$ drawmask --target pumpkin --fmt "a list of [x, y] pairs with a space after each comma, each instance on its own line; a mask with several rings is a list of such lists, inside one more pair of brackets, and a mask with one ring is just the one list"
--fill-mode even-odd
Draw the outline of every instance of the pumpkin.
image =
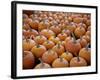
[[57, 58], [58, 58], [58, 56], [56, 52], [52, 50], [49, 50], [45, 52], [42, 56], [42, 57], [43, 62], [50, 64]]
[[70, 67], [76, 67], [87, 66], [87, 62], [86, 61], [84, 58], [77, 56], [79, 57], [73, 57], [70, 62]]
[[78, 43], [80, 43], [82, 48], [86, 46], [87, 44], [87, 42], [84, 38], [80, 37], [80, 39], [76, 40], [80, 42]]
[[33, 69], [33, 68], [35, 64], [35, 58], [33, 54], [31, 53], [33, 52], [28, 51], [24, 51], [23, 54], [23, 69]]
[[54, 42], [56, 44], [61, 40], [57, 37], [53, 36], [52, 35], [49, 39], [49, 40]]
[[81, 47], [80, 43], [76, 40], [74, 35], [73, 33], [73, 38], [65, 43], [65, 47], [67, 51], [71, 52], [74, 56], [77, 56], [79, 51], [80, 51]]
[[55, 45], [52, 49], [56, 52], [58, 52], [56, 53], [60, 56], [65, 50], [63, 46], [59, 43]]
[[46, 38], [50, 38], [50, 37], [55, 35], [53, 31], [48, 29], [44, 29], [39, 33], [42, 35], [46, 37]]
[[32, 49], [32, 46], [33, 48], [36, 44], [34, 40], [28, 39], [24, 39], [22, 43], [23, 43], [23, 51], [28, 51]]
[[91, 64], [91, 50], [92, 49], [88, 48], [89, 43], [86, 47], [81, 49], [79, 53], [79, 56], [83, 58], [87, 61], [88, 64]]
[[57, 35], [61, 32], [61, 28], [55, 25], [53, 26], [51, 26], [50, 29]]
[[75, 17], [77, 18], [73, 18], [73, 22], [78, 23], [76, 24], [83, 22], [83, 18], [79, 17]]
[[76, 28], [76, 24], [72, 22], [70, 24], [66, 26], [67, 27], [65, 28], [71, 32], [75, 32], [74, 31]]
[[70, 61], [73, 57], [72, 53], [71, 53], [67, 51], [68, 52], [61, 53], [63, 54], [59, 57], [65, 58], [69, 63]]
[[52, 64], [52, 67], [55, 68], [68, 67], [69, 65], [68, 61], [66, 59], [62, 58], [58, 58], [54, 60]]
[[38, 20], [34, 20], [30, 22], [29, 23], [30, 27], [33, 29], [38, 30], [38, 26], [39, 22]]
[[35, 37], [34, 40], [37, 44], [42, 44], [48, 39], [46, 37], [42, 35], [39, 35]]
[[55, 43], [52, 41], [48, 40], [44, 42], [43, 44], [47, 49], [51, 49], [54, 45], [55, 47]]
[[74, 32], [75, 36], [78, 38], [79, 38], [84, 35], [86, 31], [85, 30], [83, 27], [77, 27]]
[[48, 21], [46, 20], [44, 20], [40, 22], [38, 27], [38, 31], [40, 31], [44, 29], [47, 29], [50, 25]]
[[46, 48], [42, 45], [38, 45], [34, 46], [31, 50], [31, 51], [35, 56], [37, 58], [43, 57], [41, 56], [46, 52]]
[[68, 34], [62, 33], [61, 33], [56, 36], [62, 41], [64, 41], [66, 39], [67, 35]]
[[43, 69], [50, 68], [52, 67], [48, 64], [43, 62], [42, 59], [40, 59], [41, 63], [37, 64], [35, 67], [35, 69]]

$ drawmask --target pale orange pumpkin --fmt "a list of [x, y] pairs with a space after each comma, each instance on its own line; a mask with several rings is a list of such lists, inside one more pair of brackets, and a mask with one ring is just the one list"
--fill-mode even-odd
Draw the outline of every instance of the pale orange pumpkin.
[[35, 67], [35, 69], [43, 69], [50, 68], [52, 67], [48, 64], [43, 62], [42, 59], [39, 58], [41, 62], [42, 63], [37, 64]]

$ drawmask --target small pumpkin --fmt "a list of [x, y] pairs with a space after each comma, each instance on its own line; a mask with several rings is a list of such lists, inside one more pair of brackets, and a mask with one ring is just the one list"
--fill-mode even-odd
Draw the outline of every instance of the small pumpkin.
[[43, 44], [47, 49], [51, 49], [54, 45], [55, 47], [55, 43], [52, 41], [48, 40], [44, 42]]
[[72, 53], [71, 53], [67, 51], [63, 53], [62, 54], [60, 57], [65, 58], [69, 63], [70, 61], [73, 57]]
[[47, 29], [43, 29], [40, 33], [42, 35], [46, 37], [47, 39], [50, 38], [50, 37], [55, 35], [55, 33], [51, 30]]
[[71, 52], [74, 56], [77, 56], [79, 51], [80, 51], [81, 47], [80, 43], [76, 40], [74, 34], [72, 32], [73, 37], [70, 41], [69, 39], [65, 44], [65, 47], [67, 51]]
[[34, 46], [31, 50], [31, 51], [35, 56], [37, 58], [43, 57], [41, 56], [46, 52], [46, 48], [42, 45], [38, 45]]
[[91, 50], [92, 49], [88, 48], [89, 43], [86, 47], [81, 49], [79, 53], [79, 56], [83, 58], [87, 61], [88, 64], [91, 64]]
[[60, 56], [65, 50], [63, 46], [59, 43], [55, 45], [52, 49], [56, 52], [58, 52], [56, 53]]
[[33, 54], [31, 53], [33, 52], [28, 51], [24, 51], [23, 54], [23, 69], [33, 69], [33, 68], [35, 64], [35, 58]]
[[73, 22], [78, 23], [76, 24], [83, 22], [83, 18], [79, 17], [75, 17], [77, 18], [73, 18]]
[[87, 42], [84, 38], [80, 37], [80, 39], [76, 40], [80, 42], [78, 43], [80, 43], [82, 48], [86, 46], [87, 44]]
[[76, 67], [87, 66], [87, 62], [86, 61], [84, 58], [77, 56], [79, 57], [73, 57], [70, 62], [70, 67]]
[[61, 32], [61, 28], [56, 25], [54, 25], [49, 28], [57, 35]]
[[84, 35], [86, 31], [85, 30], [83, 27], [77, 27], [74, 32], [75, 36], [78, 38], [79, 38]]
[[35, 67], [35, 69], [43, 69], [50, 68], [52, 67], [48, 64], [43, 62], [42, 59], [40, 59], [41, 63], [37, 64]]
[[62, 33], [61, 33], [56, 36], [62, 41], [64, 41], [66, 39], [67, 35], [68, 34]]
[[42, 35], [39, 35], [35, 37], [34, 40], [37, 44], [41, 44], [41, 45], [48, 39], [46, 37]]
[[28, 39], [24, 39], [22, 43], [23, 43], [23, 51], [28, 51], [32, 49], [32, 46], [33, 48], [36, 44], [34, 40]]
[[40, 22], [38, 26], [38, 31], [40, 31], [44, 29], [47, 29], [50, 25], [48, 21], [46, 20], [44, 20]]
[[52, 50], [49, 50], [45, 52], [42, 56], [42, 57], [43, 62], [50, 64], [57, 58], [58, 58], [58, 56], [56, 52]]
[[52, 64], [53, 69], [54, 68], [57, 68], [68, 67], [69, 65], [68, 61], [65, 59], [60, 57], [60, 58], [55, 59]]
[[49, 40], [54, 42], [56, 44], [61, 40], [57, 37], [53, 36], [52, 35], [49, 39]]
[[76, 24], [72, 22], [70, 24], [66, 26], [67, 27], [65, 28], [71, 32], [75, 32], [74, 31], [76, 28]]
[[38, 20], [31, 20], [33, 21], [29, 22], [30, 27], [33, 29], [38, 30], [38, 26], [39, 22]]

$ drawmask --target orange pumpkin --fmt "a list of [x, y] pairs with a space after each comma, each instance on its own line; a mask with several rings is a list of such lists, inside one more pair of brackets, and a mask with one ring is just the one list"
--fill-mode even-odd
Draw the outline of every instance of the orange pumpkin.
[[63, 54], [59, 57], [65, 58], [67, 61], [71, 62], [70, 61], [73, 57], [72, 53], [71, 53], [67, 51], [68, 52], [61, 53]]
[[76, 27], [75, 23], [71, 22], [70, 24], [66, 26], [66, 29], [70, 31], [71, 32], [75, 32], [73, 31], [77, 28]]
[[81, 57], [73, 57], [70, 62], [70, 67], [76, 67], [87, 66], [87, 63], [85, 59]]
[[63, 46], [59, 43], [55, 45], [52, 49], [56, 52], [57, 52], [57, 53], [59, 56], [65, 51]]
[[48, 40], [43, 43], [43, 45], [48, 49], [50, 49], [56, 44], [52, 41]]
[[54, 42], [56, 44], [61, 40], [57, 37], [53, 36], [52, 35], [49, 39], [49, 40]]
[[87, 45], [87, 41], [83, 38], [82, 37], [76, 41], [80, 41], [79, 42], [81, 45], [81, 47], [85, 47]]
[[78, 38], [79, 38], [84, 35], [86, 31], [85, 30], [83, 27], [77, 27], [74, 32], [75, 36]]
[[23, 24], [23, 29], [27, 30], [31, 29], [30, 28], [29, 24]]
[[79, 56], [83, 58], [87, 61], [88, 64], [91, 64], [91, 49], [87, 47], [86, 48], [82, 48], [79, 53]]
[[35, 37], [34, 40], [37, 44], [42, 44], [48, 39], [42, 35], [39, 35]]
[[48, 29], [44, 29], [39, 33], [42, 35], [46, 37], [46, 38], [50, 38], [50, 37], [55, 35], [53, 31]]
[[57, 58], [58, 58], [58, 56], [56, 52], [52, 50], [49, 50], [45, 52], [42, 56], [42, 57], [43, 62], [50, 64]]
[[62, 58], [58, 58], [54, 60], [52, 64], [52, 67], [55, 68], [68, 67], [69, 65], [68, 61], [66, 59]]
[[73, 18], [73, 22], [78, 23], [79, 23], [83, 22], [83, 18], [79, 17], [75, 17], [77, 18]]
[[68, 34], [62, 33], [61, 33], [56, 36], [62, 41], [64, 41], [66, 39], [67, 35]]
[[73, 38], [65, 43], [65, 46], [66, 50], [72, 53], [73, 53], [74, 56], [77, 56], [79, 51], [80, 51], [81, 47], [80, 43], [76, 40], [75, 39], [74, 35], [73, 34]]
[[51, 26], [50, 29], [57, 35], [61, 32], [61, 28], [55, 25], [53, 26]]
[[42, 45], [38, 45], [34, 46], [31, 50], [31, 51], [35, 56], [37, 58], [43, 57], [41, 56], [46, 52], [46, 48]]
[[40, 22], [38, 27], [38, 31], [40, 31], [44, 29], [47, 29], [50, 25], [48, 21], [45, 20]]
[[23, 51], [28, 51], [32, 49], [32, 46], [33, 48], [36, 44], [34, 40], [28, 39], [24, 39], [23, 42]]
[[82, 36], [83, 40], [84, 38], [89, 44], [91, 40], [90, 41], [90, 36], [86, 35]]
[[30, 22], [29, 23], [30, 27], [33, 29], [38, 30], [38, 26], [39, 22], [38, 20], [34, 20]]
[[23, 54], [23, 69], [32, 69], [34, 67], [35, 63], [35, 58], [33, 54], [29, 51], [24, 51]]

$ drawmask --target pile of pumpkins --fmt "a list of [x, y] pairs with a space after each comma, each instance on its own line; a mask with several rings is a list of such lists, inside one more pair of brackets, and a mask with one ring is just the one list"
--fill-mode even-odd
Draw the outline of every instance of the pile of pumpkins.
[[62, 12], [44, 11], [24, 11], [23, 14], [23, 22], [22, 31], [23, 37], [22, 41], [23, 51], [23, 69], [41, 69], [52, 68], [75, 67], [79, 67], [90, 66], [91, 64], [91, 15], [87, 13], [80, 13]]

